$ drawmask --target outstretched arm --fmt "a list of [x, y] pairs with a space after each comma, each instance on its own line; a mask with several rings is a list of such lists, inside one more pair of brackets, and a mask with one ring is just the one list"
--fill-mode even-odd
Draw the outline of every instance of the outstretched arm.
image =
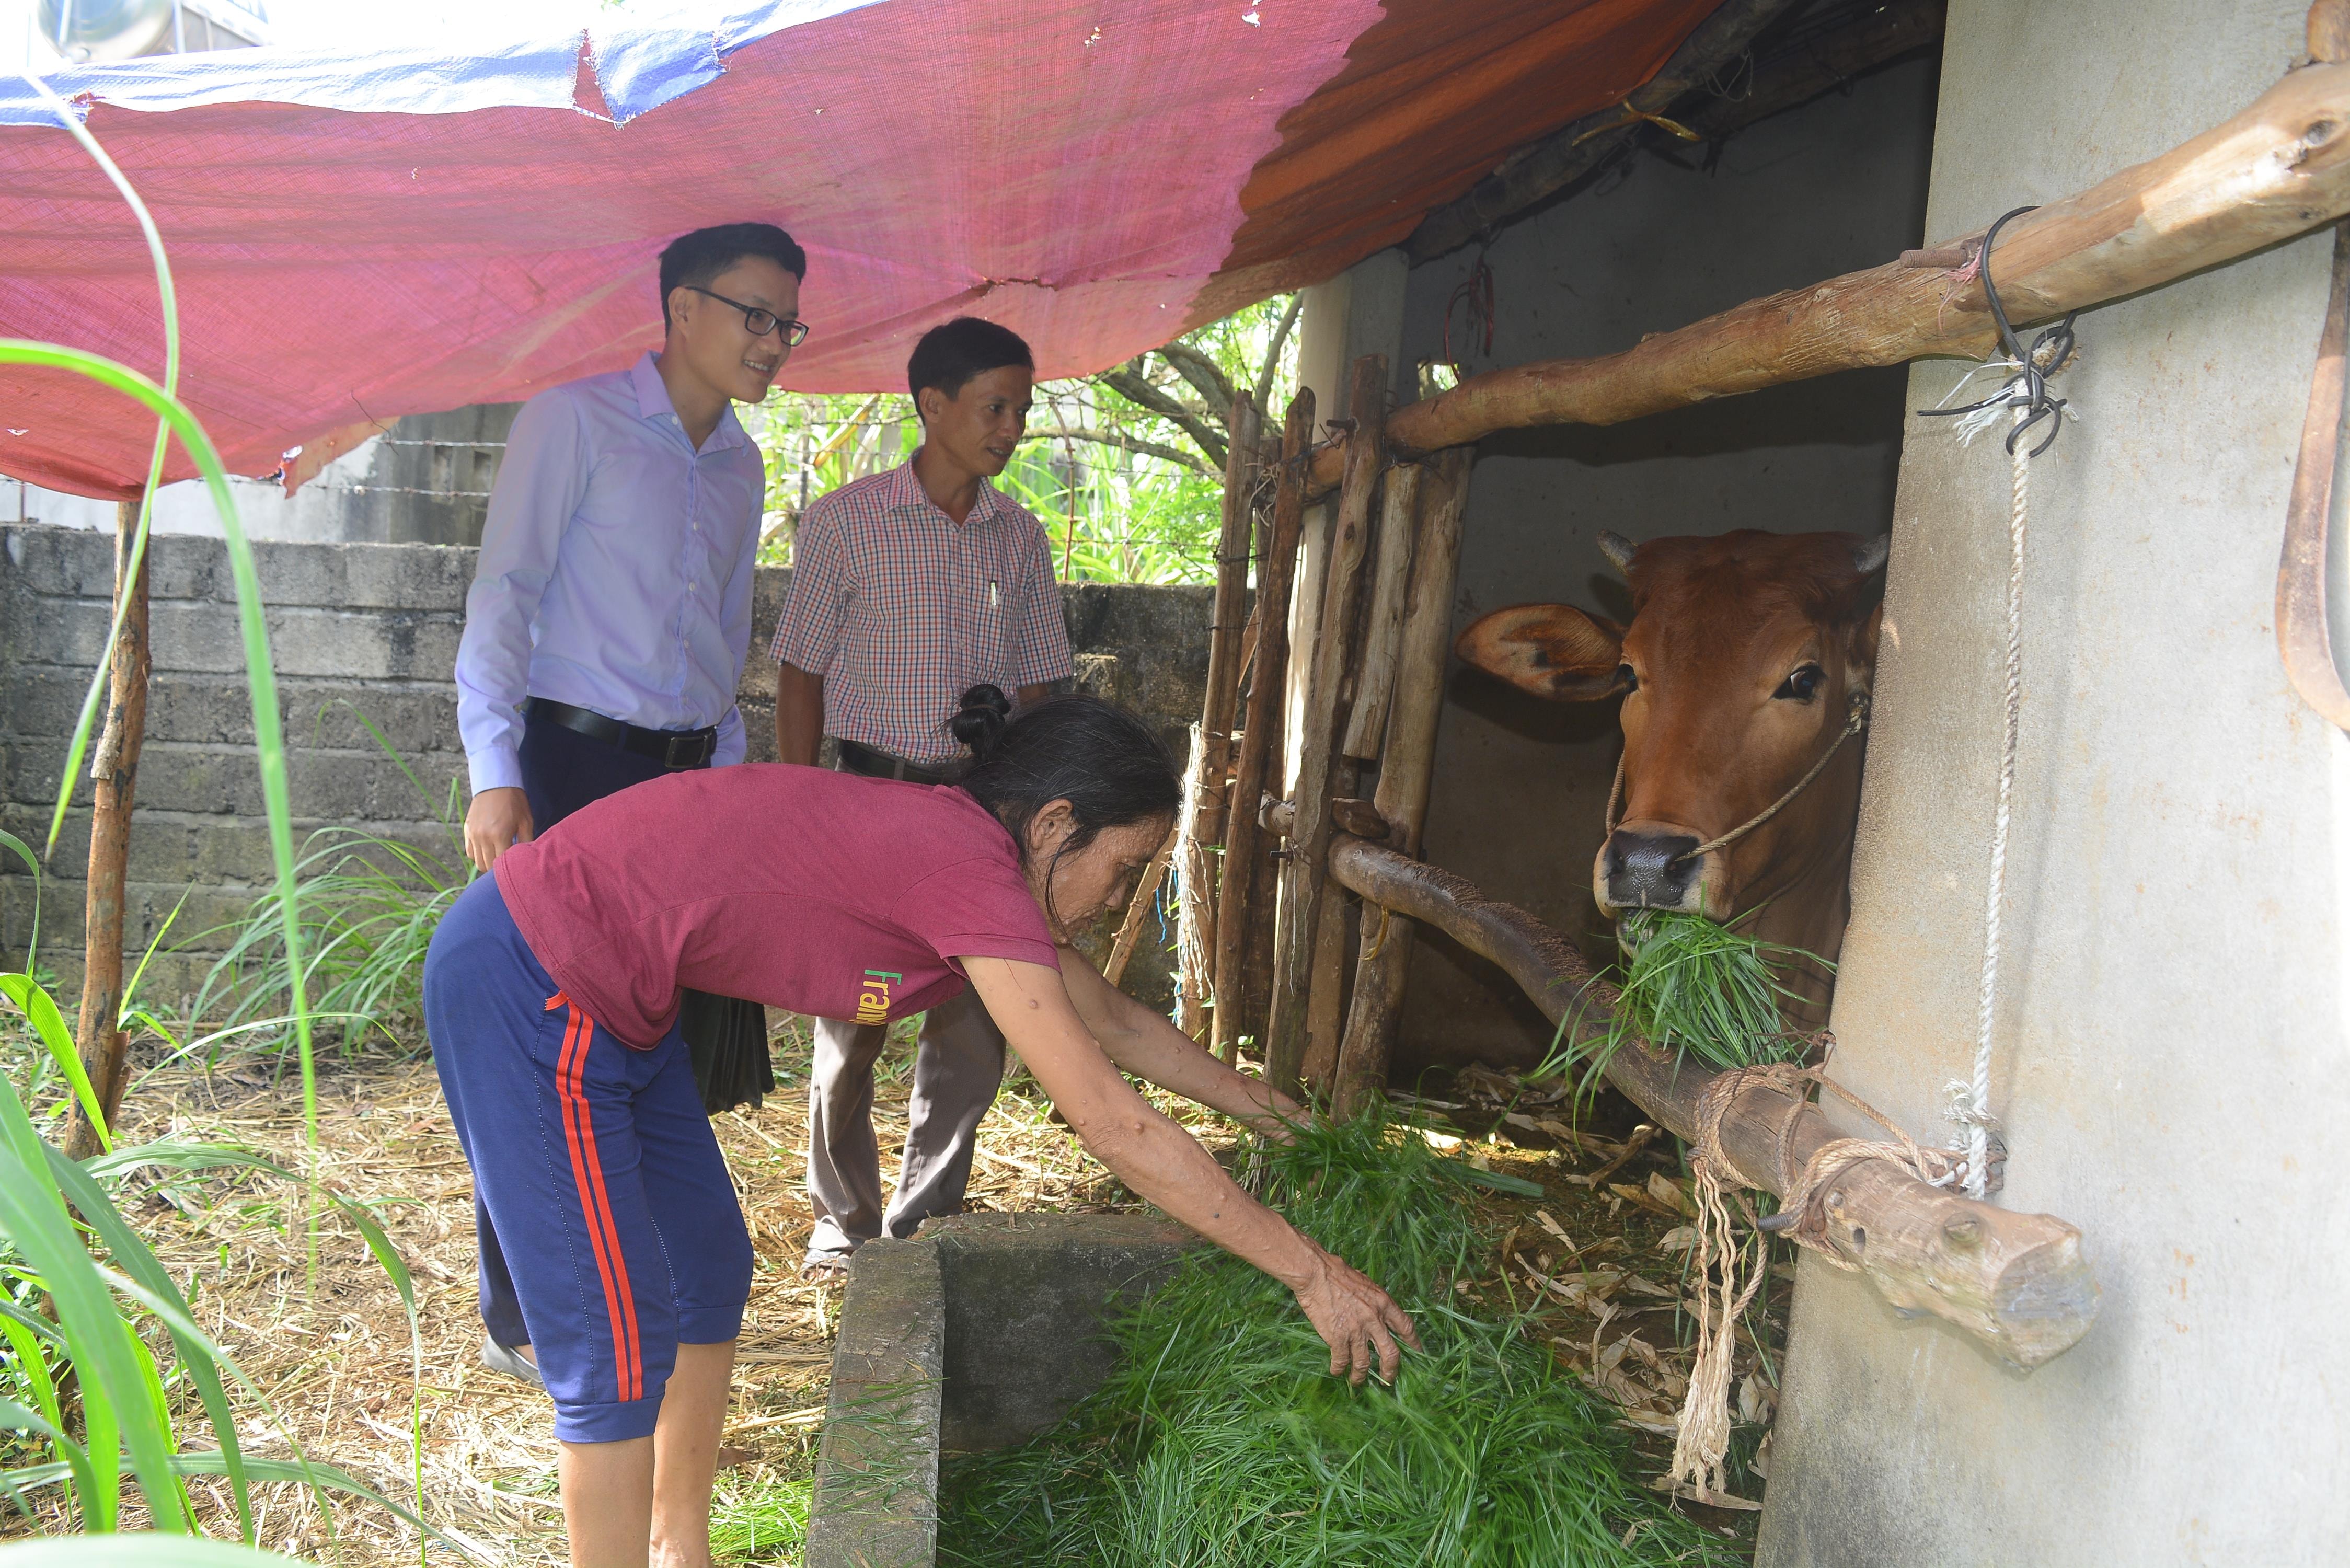
[[980, 1000], [1089, 1152], [1138, 1193], [1205, 1238], [1290, 1285], [1306, 1315], [1331, 1347], [1333, 1374], [1347, 1370], [1358, 1383], [1376, 1362], [1382, 1376], [1392, 1380], [1399, 1365], [1398, 1341], [1419, 1347], [1410, 1320], [1378, 1286], [1243, 1192], [1193, 1138], [1144, 1101], [1116, 1070], [1085, 1026], [1058, 972], [1045, 966], [1009, 960], [972, 957], [962, 961]]
[[1199, 1104], [1222, 1112], [1267, 1136], [1286, 1140], [1289, 1126], [1307, 1116], [1304, 1108], [1267, 1083], [1235, 1071], [1151, 1009], [1112, 986], [1083, 954], [1066, 945], [1060, 949], [1060, 972], [1070, 1000], [1087, 1030], [1119, 1067]]

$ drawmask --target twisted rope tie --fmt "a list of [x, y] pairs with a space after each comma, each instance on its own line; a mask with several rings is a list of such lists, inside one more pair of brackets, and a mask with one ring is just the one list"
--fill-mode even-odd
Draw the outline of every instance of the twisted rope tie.
[[[1825, 1068], [1783, 1063], [1723, 1071], [1709, 1081], [1700, 1096], [1690, 1157], [1696, 1206], [1697, 1349], [1677, 1428], [1669, 1481], [1689, 1486], [1700, 1501], [1720, 1497], [1731, 1425], [1728, 1396], [1735, 1341], [1733, 1325], [1767, 1279], [1768, 1241], [1751, 1251], [1736, 1240], [1725, 1199], [1724, 1181], [1752, 1220], [1739, 1188], [1766, 1188], [1740, 1169], [1721, 1143], [1721, 1126], [1738, 1096], [1750, 1088], [1768, 1088], [1789, 1097], [1774, 1142], [1774, 1173], [1784, 1196], [1779, 1213], [1755, 1222], [1760, 1232], [1783, 1234], [1846, 1272], [1860, 1268], [1829, 1240], [1825, 1199], [1846, 1171], [1869, 1160], [1887, 1160], [1931, 1186], [1947, 1187], [1970, 1165], [1956, 1152], [1922, 1147], [1876, 1108], [1826, 1076]], [[1793, 1143], [1814, 1084], [1833, 1093], [1886, 1130], [1887, 1138], [1837, 1137], [1824, 1144], [1796, 1171]]]

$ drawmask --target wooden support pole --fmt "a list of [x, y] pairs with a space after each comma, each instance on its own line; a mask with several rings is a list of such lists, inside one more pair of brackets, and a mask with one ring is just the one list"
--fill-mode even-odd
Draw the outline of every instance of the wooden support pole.
[[1238, 687], [1245, 655], [1243, 646], [1259, 455], [1260, 421], [1252, 394], [1243, 389], [1232, 398], [1211, 624], [1208, 676], [1201, 721], [1201, 766], [1186, 809], [1194, 813], [1194, 826], [1181, 873], [1182, 921], [1187, 928], [1180, 947], [1184, 1028], [1201, 1038], [1212, 1022], [1218, 896], [1214, 881], [1227, 832]]
[[1286, 680], [1291, 588], [1303, 527], [1305, 466], [1315, 424], [1315, 400], [1311, 389], [1302, 389], [1289, 405], [1284, 423], [1273, 513], [1263, 548], [1255, 611], [1257, 637], [1235, 770], [1217, 919], [1213, 990], [1221, 1003], [1212, 1019], [1213, 1049], [1228, 1063], [1235, 1059], [1241, 1035], [1262, 1035], [1262, 991], [1251, 971], [1252, 933], [1262, 922], [1263, 904], [1258, 887], [1262, 868], [1270, 867], [1256, 805], [1280, 754], [1283, 697]]
[[1328, 975], [1324, 1009], [1331, 1014], [1326, 1065], [1336, 1065], [1336, 1002], [1342, 930], [1325, 919], [1325, 856], [1332, 829], [1328, 803], [1334, 794], [1352, 794], [1354, 766], [1339, 753], [1349, 665], [1372, 530], [1374, 504], [1385, 462], [1384, 422], [1388, 375], [1385, 357], [1371, 354], [1354, 361], [1348, 408], [1353, 424], [1326, 561], [1326, 572], [1302, 713], [1298, 773], [1291, 796], [1297, 814], [1275, 941], [1267, 1048], [1267, 1077], [1285, 1093], [1296, 1094], [1312, 1045], [1308, 1014], [1317, 970]]
[[[1413, 564], [1399, 639], [1396, 680], [1382, 764], [1374, 799], [1387, 844], [1415, 858], [1419, 852], [1433, 781], [1434, 752], [1451, 639], [1453, 603], [1473, 454], [1470, 448], [1452, 448], [1437, 455], [1424, 482]], [[1341, 1116], [1356, 1114], [1384, 1088], [1403, 1005], [1406, 978], [1415, 940], [1412, 920], [1382, 907], [1376, 919], [1366, 904], [1362, 953], [1336, 1075], [1333, 1109]]]
[[1396, 467], [1386, 475], [1375, 553], [1376, 562], [1369, 600], [1365, 611], [1362, 649], [1342, 753], [1362, 763], [1378, 760], [1381, 753], [1400, 639], [1423, 470], [1417, 464]]
[[[2123, 170], [2086, 191], [2047, 203], [2002, 228], [1991, 265], [2011, 317], [2018, 327], [2175, 281], [2350, 214], [2350, 64], [2315, 63], [2293, 71], [2241, 114], [2155, 159]], [[1932, 354], [1981, 358], [1995, 341], [1980, 280], [1937, 266], [1896, 262], [1748, 303], [1610, 356], [1536, 363], [1471, 377], [1443, 394], [1398, 410], [1386, 436], [1394, 447], [1422, 452], [1475, 441], [1498, 430], [1555, 424], [1603, 425], [1851, 369], [1893, 365]], [[1316, 457], [1315, 487], [1325, 491], [1342, 477], [1346, 455], [1335, 448]]]
[[[2095, 1319], [2101, 1293], [2080, 1251], [2081, 1231], [2055, 1217], [2006, 1210], [1929, 1185], [1891, 1162], [1872, 1158], [1846, 1169], [1824, 1198], [1829, 1246], [1869, 1278], [1887, 1302], [1906, 1315], [1929, 1312], [1973, 1335], [2011, 1365], [2029, 1371], [2078, 1343]], [[1330, 876], [1373, 903], [1431, 925], [1503, 968], [1537, 1007], [1584, 1042], [1601, 1034], [1620, 997], [1562, 937], [1518, 908], [1487, 899], [1465, 879], [1388, 849], [1342, 836], [1329, 849]], [[1787, 1094], [1757, 1085], [1736, 1095], [1721, 1123], [1721, 1144], [1741, 1173], [1783, 1196], [1816, 1151], [1845, 1135], [1813, 1106], [1797, 1111]], [[1606, 1069], [1608, 1080], [1679, 1137], [1694, 1138], [1700, 1099], [1714, 1075], [1684, 1069], [1644, 1042], [1633, 1041], [1613, 1054]], [[1796, 1117], [1782, 1166], [1782, 1130], [1792, 1112]]]
[[[84, 982], [77, 1029], [77, 1048], [109, 1128], [115, 1124], [124, 1089], [127, 1037], [119, 1026], [122, 998], [127, 859], [150, 673], [148, 569], [143, 556], [135, 573], [130, 571], [140, 505], [130, 500], [118, 506], [115, 598], [123, 610], [120, 636], [111, 651], [109, 706], [92, 762], [94, 790], [86, 894]], [[100, 1151], [98, 1129], [76, 1103], [67, 1141], [68, 1158], [83, 1158]]]

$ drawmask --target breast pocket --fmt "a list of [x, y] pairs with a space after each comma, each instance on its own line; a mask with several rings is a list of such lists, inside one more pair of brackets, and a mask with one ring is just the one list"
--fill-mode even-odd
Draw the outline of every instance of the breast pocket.
[[1009, 696], [1016, 681], [1010, 629], [1014, 611], [1012, 597], [999, 578], [990, 577], [978, 587], [972, 640], [973, 678], [1000, 685]]

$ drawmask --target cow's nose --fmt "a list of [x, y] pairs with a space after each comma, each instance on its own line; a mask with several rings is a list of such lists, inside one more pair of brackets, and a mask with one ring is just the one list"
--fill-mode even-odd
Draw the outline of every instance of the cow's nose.
[[1695, 836], [1618, 830], [1610, 836], [1603, 853], [1602, 869], [1608, 902], [1615, 909], [1648, 908], [1676, 910], [1686, 907], [1703, 862], [1690, 854], [1700, 846]]

